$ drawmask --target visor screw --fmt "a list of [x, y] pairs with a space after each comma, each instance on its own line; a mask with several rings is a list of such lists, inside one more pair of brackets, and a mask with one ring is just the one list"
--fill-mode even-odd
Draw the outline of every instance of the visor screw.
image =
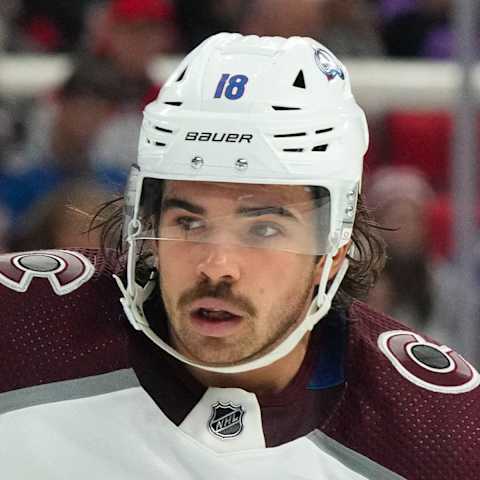
[[347, 199], [349, 202], [353, 202], [355, 197], [355, 192], [352, 190], [347, 193]]
[[345, 209], [345, 213], [346, 217], [350, 218], [353, 217], [354, 213], [354, 208], [353, 206], [349, 206]]
[[203, 158], [199, 156], [195, 156], [191, 161], [191, 167], [195, 169], [199, 169], [203, 166], [204, 162]]
[[248, 167], [248, 162], [246, 159], [240, 158], [235, 161], [235, 166], [237, 170], [242, 171], [246, 170]]

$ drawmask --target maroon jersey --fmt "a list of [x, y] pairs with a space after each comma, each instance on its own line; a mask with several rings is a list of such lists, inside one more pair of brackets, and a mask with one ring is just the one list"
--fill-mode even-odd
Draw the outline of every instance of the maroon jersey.
[[[70, 432], [76, 439], [74, 452], [79, 455], [78, 442], [90, 446], [94, 440], [84, 437], [78, 426], [61, 419], [62, 409], [73, 406], [82, 423], [88, 424], [88, 415], [82, 416], [81, 403], [96, 399], [111, 402], [96, 424], [102, 431], [102, 423], [121, 402], [127, 417], [142, 409], [139, 403], [128, 403], [127, 392], [145, 392], [155, 408], [148, 407], [150, 421], [137, 432], [120, 431], [142, 440], [152, 434], [152, 417], [166, 417], [165, 431], [169, 431], [173, 452], [150, 453], [143, 462], [165, 462], [164, 468], [171, 468], [178, 458], [175, 447], [187, 438], [194, 438], [197, 444], [207, 439], [202, 451], [190, 455], [206, 466], [211, 459], [201, 457], [211, 447], [216, 462], [220, 452], [235, 453], [238, 465], [243, 461], [242, 453], [253, 447], [257, 457], [249, 456], [247, 462], [279, 462], [281, 447], [297, 454], [299, 447], [308, 451], [313, 444], [322, 454], [318, 473], [287, 475], [276, 478], [473, 479], [480, 478], [480, 394], [478, 372], [461, 356], [356, 301], [347, 312], [331, 311], [314, 329], [305, 359], [297, 375], [280, 394], [258, 396], [235, 389], [207, 388], [197, 382], [183, 365], [167, 355], [142, 334], [133, 330], [124, 316], [119, 300], [120, 294], [112, 277], [116, 266], [96, 250], [31, 252], [0, 256], [0, 297], [2, 301], [2, 320], [0, 324], [0, 439], [0, 461], [3, 447], [10, 456], [20, 448], [15, 443], [15, 427], [9, 430], [8, 418], [21, 429], [21, 418], [26, 417], [34, 432]], [[159, 334], [165, 334], [165, 313], [157, 293], [145, 305], [146, 314]], [[38, 454], [37, 478], [57, 478], [42, 473], [49, 460]], [[6, 470], [14, 480], [19, 465], [12, 462]], [[185, 465], [175, 463], [178, 473], [189, 465], [189, 453], [185, 453]], [[291, 471], [298, 472], [303, 468], [301, 454]], [[34, 463], [35, 449], [22, 445]], [[200, 475], [178, 474], [178, 478], [204, 478]], [[218, 465], [218, 469], [239, 467], [234, 464]], [[117, 443], [122, 435], [111, 433]], [[182, 435], [179, 442], [175, 429]]]

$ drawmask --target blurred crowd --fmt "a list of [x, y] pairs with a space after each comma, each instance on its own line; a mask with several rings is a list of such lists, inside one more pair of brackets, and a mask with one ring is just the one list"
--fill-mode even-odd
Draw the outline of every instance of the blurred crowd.
[[[219, 31], [236, 31], [247, 34], [292, 36], [300, 34], [311, 36], [330, 46], [339, 56], [384, 55], [399, 57], [416, 57], [447, 58], [453, 54], [452, 23], [452, 0], [190, 0], [135, 0], [117, 2], [106, 0], [44, 0], [40, 2], [32, 0], [3, 0], [0, 9], [0, 50], [23, 52], [77, 52], [85, 49], [112, 56], [128, 70], [142, 67], [142, 61], [152, 53], [188, 51], [209, 35]], [[129, 55], [120, 53], [127, 43]], [[125, 59], [131, 62], [127, 67]]]
[[[74, 61], [73, 71], [59, 88], [40, 98], [10, 98], [0, 92], [0, 250], [25, 250], [74, 246], [93, 247], [98, 245], [98, 235], [85, 233], [97, 205], [121, 193], [129, 164], [134, 160], [142, 108], [156, 96], [160, 88], [149, 76], [149, 67], [153, 59], [162, 54], [180, 54], [192, 48], [209, 35], [221, 31], [236, 31], [246, 34], [271, 35], [308, 35], [326, 44], [341, 57], [370, 57], [448, 59], [456, 53], [452, 29], [453, 0], [75, 0], [3, 0], [0, 4], [0, 53], [68, 54]], [[387, 267], [368, 300], [372, 305], [443, 339], [450, 340], [455, 311], [454, 294], [458, 285], [452, 272], [452, 211], [449, 172], [451, 116], [448, 112], [399, 112], [388, 112], [382, 123], [382, 141], [370, 150], [367, 160], [366, 190], [367, 200], [383, 230], [389, 250]]]

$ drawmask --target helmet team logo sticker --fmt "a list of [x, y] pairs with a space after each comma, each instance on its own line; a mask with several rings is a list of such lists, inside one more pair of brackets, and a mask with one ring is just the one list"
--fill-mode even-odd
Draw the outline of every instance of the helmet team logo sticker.
[[325, 49], [317, 48], [314, 53], [315, 60], [319, 68], [325, 75], [329, 81], [333, 79], [337, 76], [343, 80], [345, 79], [345, 74], [342, 68], [333, 54]]
[[238, 436], [243, 431], [243, 418], [245, 411], [242, 406], [229, 403], [216, 402], [212, 407], [212, 414], [208, 422], [208, 428], [211, 433], [221, 438], [230, 438]]
[[480, 376], [476, 369], [460, 355], [445, 345], [439, 345], [429, 342], [418, 334], [409, 331], [395, 330], [382, 333], [378, 338], [378, 346], [399, 373], [405, 378], [418, 386], [431, 391], [442, 393], [457, 394], [471, 391], [480, 384]]
[[44, 250], [0, 255], [0, 283], [8, 288], [18, 292], [26, 292], [34, 278], [44, 278], [48, 280], [52, 288], [57, 295], [65, 295], [77, 289], [91, 278], [95, 270], [91, 262], [84, 256], [77, 252], [62, 250]]

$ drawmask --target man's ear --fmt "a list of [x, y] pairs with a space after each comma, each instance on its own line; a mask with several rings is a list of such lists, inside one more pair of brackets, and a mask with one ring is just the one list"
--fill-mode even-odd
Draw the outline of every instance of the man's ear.
[[[331, 269], [329, 275], [329, 280], [333, 279], [338, 271], [342, 263], [346, 256], [351, 245], [351, 242], [348, 242], [347, 244], [338, 249], [337, 253], [334, 255]], [[325, 261], [325, 256], [322, 256], [319, 260], [317, 266], [316, 265], [315, 282], [319, 284], [324, 265]]]

